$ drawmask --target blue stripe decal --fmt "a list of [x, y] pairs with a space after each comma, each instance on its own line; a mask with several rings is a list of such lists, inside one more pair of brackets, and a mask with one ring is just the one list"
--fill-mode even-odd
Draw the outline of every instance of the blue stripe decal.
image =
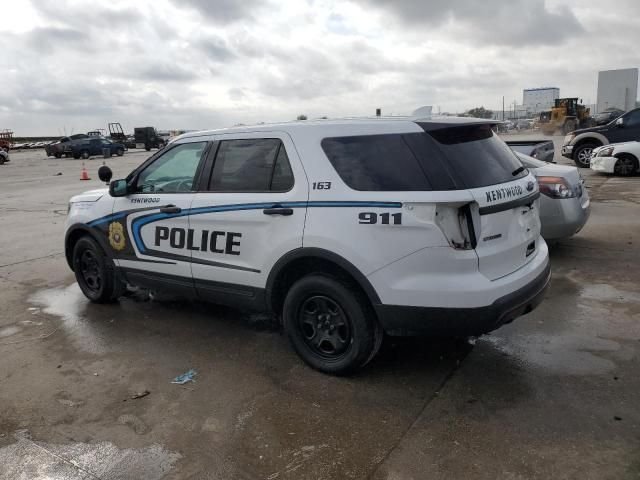
[[110, 221], [125, 217], [127, 214], [127, 212], [121, 212], [119, 213], [100, 218], [90, 222], [88, 224], [89, 227], [93, 227]]
[[[144, 252], [146, 248], [140, 236], [140, 230], [144, 225], [167, 218], [176, 218], [184, 216], [211, 213], [232, 211], [255, 210], [259, 209], [272, 208], [276, 205], [282, 208], [332, 208], [366, 207], [377, 208], [402, 208], [402, 202], [350, 201], [297, 201], [295, 202], [277, 202], [242, 204], [236, 204], [186, 209], [174, 214], [162, 212], [137, 218], [132, 223], [133, 237], [137, 247], [140, 252]], [[129, 213], [125, 211], [97, 219], [87, 224], [92, 227], [124, 217]]]

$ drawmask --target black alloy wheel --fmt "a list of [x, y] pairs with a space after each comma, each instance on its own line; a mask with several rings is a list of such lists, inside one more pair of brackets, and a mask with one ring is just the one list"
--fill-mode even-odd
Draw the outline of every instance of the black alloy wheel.
[[79, 239], [76, 243], [73, 250], [73, 268], [77, 282], [84, 295], [90, 300], [95, 303], [109, 303], [114, 301], [125, 292], [125, 285], [116, 277], [113, 269], [110, 265], [110, 260], [105, 256], [104, 252], [97, 242], [88, 235]]
[[380, 327], [372, 307], [366, 296], [351, 282], [320, 273], [313, 273], [300, 278], [289, 288], [284, 301], [282, 316], [285, 331], [298, 355], [310, 366], [322, 372], [337, 375], [349, 373], [362, 367], [374, 358], [381, 344], [384, 333]]
[[299, 326], [306, 344], [315, 354], [328, 359], [337, 359], [345, 353], [351, 342], [351, 330], [348, 319], [340, 306], [329, 297], [322, 295], [317, 295], [308, 298], [301, 306], [298, 315]]
[[102, 272], [94, 251], [87, 249], [81, 253], [78, 265], [79, 273], [82, 277], [83, 283], [87, 289], [94, 293], [99, 293], [103, 283], [103, 277]]
[[583, 168], [587, 168], [590, 166], [590, 162], [591, 156], [593, 149], [597, 147], [597, 145], [591, 143], [587, 143], [578, 146], [574, 153], [574, 161], [578, 167]]
[[614, 166], [614, 173], [618, 175], [625, 176], [630, 176], [634, 174], [638, 170], [637, 161], [636, 159], [630, 156], [626, 155], [619, 157]]

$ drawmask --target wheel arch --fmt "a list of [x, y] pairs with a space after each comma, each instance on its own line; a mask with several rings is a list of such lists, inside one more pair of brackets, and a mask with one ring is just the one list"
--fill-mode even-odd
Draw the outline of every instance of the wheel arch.
[[100, 238], [91, 228], [84, 224], [76, 224], [69, 227], [65, 235], [65, 257], [68, 265], [73, 271], [73, 250], [78, 240], [84, 236], [89, 236], [95, 240], [100, 246], [107, 257], [111, 259], [110, 250], [107, 246], [104, 239]]
[[296, 280], [309, 273], [314, 272], [329, 273], [351, 283], [362, 292], [372, 305], [381, 304], [380, 299], [372, 285], [363, 273], [349, 261], [339, 255], [324, 249], [313, 247], [304, 247], [289, 252], [279, 259], [271, 270], [266, 285], [266, 298], [267, 308], [279, 316], [281, 312], [287, 290]]
[[574, 150], [579, 146], [585, 143], [591, 143], [598, 144], [598, 146], [606, 145], [610, 143], [607, 138], [603, 135], [597, 132], [585, 132], [587, 133], [582, 133], [576, 136], [572, 143]]

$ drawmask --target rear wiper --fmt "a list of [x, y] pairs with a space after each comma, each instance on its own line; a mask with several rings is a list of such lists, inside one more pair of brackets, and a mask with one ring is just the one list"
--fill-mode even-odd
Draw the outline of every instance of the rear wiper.
[[516, 176], [517, 175], [525, 170], [525, 167], [523, 166], [521, 166], [512, 172], [512, 176]]

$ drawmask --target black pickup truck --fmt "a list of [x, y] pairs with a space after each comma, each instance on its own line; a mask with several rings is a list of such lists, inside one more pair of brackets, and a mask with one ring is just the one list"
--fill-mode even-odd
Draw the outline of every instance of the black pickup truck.
[[562, 148], [562, 155], [573, 160], [578, 167], [586, 168], [590, 166], [591, 154], [594, 148], [613, 143], [617, 143], [633, 141], [640, 141], [640, 108], [636, 108], [625, 113], [621, 116], [607, 124], [594, 127], [576, 130], [570, 133], [565, 136]]
[[115, 143], [100, 137], [89, 137], [82, 141], [74, 142], [71, 147], [71, 155], [76, 159], [80, 158], [87, 159], [91, 156], [96, 155], [103, 155], [103, 150], [109, 148], [111, 155], [123, 156], [126, 147], [123, 144]]

